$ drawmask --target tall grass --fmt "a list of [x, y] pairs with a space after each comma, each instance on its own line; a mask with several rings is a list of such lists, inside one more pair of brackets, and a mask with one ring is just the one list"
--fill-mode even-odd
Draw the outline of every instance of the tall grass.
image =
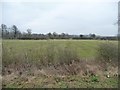
[[48, 44], [50, 45], [43, 47], [45, 48], [42, 48], [40, 52], [42, 53], [39, 53], [39, 58], [40, 56], [39, 60], [39, 64], [42, 65], [46, 66], [47, 64], [47, 66], [57, 64], [69, 64], [73, 61], [71, 60], [77, 60], [78, 58], [77, 52], [72, 48], [68, 46], [66, 47], [62, 46], [64, 47], [57, 45], [59, 46], [57, 46], [53, 44]]
[[[113, 61], [117, 60], [117, 46], [112, 43], [105, 43], [107, 42], [102, 43], [99, 41], [68, 41], [56, 41], [52, 40], [34, 41], [35, 40], [31, 41], [27, 40], [26, 41], [22, 40], [5, 40], [4, 42], [3, 40], [2, 54], [3, 58], [2, 56], [3, 66], [8, 66], [12, 64], [13, 64], [16, 66], [20, 66], [28, 64], [37, 66], [37, 67], [54, 65], [59, 64], [69, 64], [73, 61], [78, 60], [85, 57], [86, 59], [86, 56], [89, 60], [89, 57], [96, 57], [96, 54], [94, 53], [98, 52], [99, 58], [100, 60], [100, 58], [106, 61], [107, 62], [111, 60]], [[96, 48], [99, 48], [97, 52]]]
[[[3, 57], [3, 65], [7, 66], [13, 64], [21, 65], [30, 64], [38, 66], [47, 66], [57, 64], [70, 64], [74, 59], [74, 61], [79, 59], [79, 58], [76, 48], [69, 44], [69, 43], [62, 45], [56, 44], [58, 43], [51, 42], [47, 42], [47, 44], [43, 44], [42, 42], [40, 43], [39, 43], [38, 47], [33, 46], [29, 45], [29, 46], [25, 48], [23, 47], [18, 47], [17, 48], [17, 43], [15, 48], [14, 46], [16, 45], [10, 45], [4, 44], [2, 49]], [[32, 44], [31, 42], [30, 44]]]

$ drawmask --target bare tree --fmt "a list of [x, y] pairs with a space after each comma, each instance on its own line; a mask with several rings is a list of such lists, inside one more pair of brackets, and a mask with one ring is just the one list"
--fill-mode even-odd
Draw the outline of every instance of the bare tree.
[[32, 38], [31, 37], [32, 30], [31, 29], [27, 29], [27, 34], [28, 38]]
[[14, 38], [17, 38], [18, 29], [17, 26], [13, 25], [12, 28], [12, 29], [14, 33]]

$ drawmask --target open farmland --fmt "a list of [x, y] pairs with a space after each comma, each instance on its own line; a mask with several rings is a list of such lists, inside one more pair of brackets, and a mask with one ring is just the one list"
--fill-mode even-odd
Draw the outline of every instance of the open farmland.
[[118, 82], [117, 81], [117, 65], [116, 67], [109, 65], [108, 66], [104, 63], [98, 62], [100, 61], [98, 57], [98, 49], [100, 44], [105, 43], [112, 43], [116, 45], [117, 47], [117, 41], [112, 41], [100, 40], [102, 41], [96, 40], [3, 40], [2, 54], [3, 62], [3, 87], [7, 87], [11, 88], [16, 87], [35, 87], [39, 88], [44, 87], [60, 87], [64, 88], [71, 87], [77, 87], [81, 88], [88, 87], [102, 87], [104, 88], [109, 87], [113, 88], [117, 87]]

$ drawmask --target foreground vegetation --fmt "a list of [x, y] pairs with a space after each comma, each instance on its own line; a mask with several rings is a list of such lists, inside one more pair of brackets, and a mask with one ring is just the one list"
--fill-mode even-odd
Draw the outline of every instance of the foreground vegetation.
[[3, 87], [41, 87], [59, 87], [63, 88], [78, 87], [82, 88], [83, 87], [90, 87], [88, 88], [97, 87], [104, 87], [102, 88], [109, 87], [113, 87], [113, 88], [117, 87], [118, 82], [117, 81], [117, 57], [117, 41], [109, 41], [89, 40], [78, 40], [80, 41], [74, 40], [41, 40], [37, 41], [33, 40], [3, 40], [3, 46], [2, 50], [3, 54]]

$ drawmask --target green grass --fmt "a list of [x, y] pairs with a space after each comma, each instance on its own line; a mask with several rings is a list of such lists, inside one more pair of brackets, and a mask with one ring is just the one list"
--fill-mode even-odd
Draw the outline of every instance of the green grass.
[[[28, 59], [32, 61], [36, 61], [36, 60], [38, 61], [46, 55], [44, 54], [51, 54], [51, 55], [51, 58], [55, 58], [56, 57], [52, 57], [53, 56], [58, 56], [61, 54], [58, 52], [63, 49], [63, 51], [66, 47], [67, 48], [72, 51], [73, 50], [74, 50], [73, 54], [74, 52], [78, 57], [79, 58], [94, 58], [96, 55], [97, 50], [98, 46], [101, 42], [107, 42], [105, 41], [89, 40], [78, 40], [80, 41], [76, 40], [36, 40], [38, 41], [32, 40], [3, 40], [3, 61], [6, 60], [7, 60], [7, 61], [11, 59], [12, 61], [19, 58], [22, 59]], [[59, 55], [57, 55], [55, 54], [59, 54]], [[5, 53], [5, 58], [4, 56]]]
[[[62, 64], [62, 61], [68, 63], [69, 60], [70, 62], [70, 59], [88, 58], [92, 58], [96, 56], [96, 50], [98, 47], [98, 43], [99, 45], [100, 41], [88, 40], [83, 40], [79, 41], [75, 40], [37, 40], [39, 41], [31, 40], [3, 40], [3, 64], [9, 64], [15, 62], [13, 61], [21, 62], [25, 62], [38, 63], [45, 64], [45, 65], [50, 62], [52, 63], [53, 61], [54, 63], [61, 62]], [[44, 62], [45, 61], [47, 62]]]
[[53, 51], [54, 48], [61, 47], [59, 48], [66, 47], [70, 47], [71, 49], [75, 49], [79, 56], [82, 57], [86, 58], [93, 57], [96, 55], [96, 48], [97, 48], [99, 43], [101, 42], [99, 41], [92, 41], [94, 40], [89, 41], [85, 40], [87, 41], [80, 40], [82, 41], [76, 41], [72, 40], [68, 41], [58, 40], [47, 40], [49, 41], [45, 40], [40, 41], [28, 40], [4, 40], [3, 43], [3, 50], [6, 49], [4, 50], [8, 50], [7, 55], [20, 55], [28, 53], [28, 56], [32, 56], [29, 58], [34, 57], [32, 58], [38, 60], [41, 53], [41, 52], [44, 53], [44, 52], [46, 48], [46, 47], [50, 47], [50, 45]]
[[100, 80], [98, 81], [94, 81], [90, 78], [92, 77], [84, 77], [78, 76], [74, 75], [76, 76], [67, 76], [63, 78], [61, 77], [49, 77], [51, 78], [42, 77], [40, 76], [33, 79], [31, 80], [33, 81], [25, 81], [25, 78], [28, 78], [26, 77], [24, 77], [24, 79], [19, 78], [16, 80], [10, 82], [12, 83], [9, 83], [4, 87], [9, 88], [32, 88], [30, 87], [36, 88], [34, 87], [39, 88], [115, 88], [119, 87], [116, 85], [118, 85], [118, 81], [116, 77], [106, 78], [104, 80], [101, 78], [97, 78]]
[[[3, 40], [2, 45], [3, 43], [2, 53], [2, 57], [3, 69], [5, 65], [5, 68], [9, 69], [9, 67], [13, 69], [15, 69], [17, 66], [19, 69], [28, 63], [29, 64], [37, 66], [42, 66], [49, 65], [51, 62], [51, 65], [61, 63], [61, 64], [65, 63], [67, 64], [71, 62], [72, 60], [76, 60], [87, 59], [87, 60], [91, 59], [96, 58], [98, 49], [100, 44], [102, 43], [111, 42], [116, 44], [119, 42], [115, 41], [96, 40]], [[105, 87], [103, 88], [109, 87], [113, 87], [113, 88], [117, 87], [118, 82], [116, 77], [105, 78], [103, 81], [100, 77], [93, 76], [89, 77], [83, 77], [75, 75], [69, 75], [64, 78], [56, 77], [56, 76], [48, 78], [41, 76], [35, 76], [35, 78], [31, 81], [33, 82], [24, 81], [27, 76], [26, 74], [26, 77], [22, 78], [23, 77], [18, 77], [17, 79], [7, 82], [4, 87], [12, 88], [15, 87], [19, 88], [24, 87], [53, 87], [57, 88], [78, 87], [82, 88], [86, 87], [90, 88]]]

